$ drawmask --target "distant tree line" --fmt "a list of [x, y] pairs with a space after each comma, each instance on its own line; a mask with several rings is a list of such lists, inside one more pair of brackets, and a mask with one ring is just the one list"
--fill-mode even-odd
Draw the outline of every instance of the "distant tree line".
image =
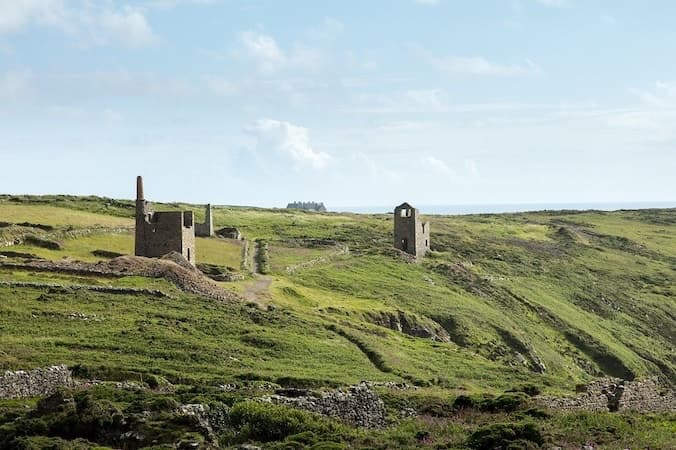
[[327, 210], [323, 203], [324, 202], [313, 202], [315, 201], [307, 202], [301, 202], [297, 201], [288, 204], [286, 209], [297, 209], [314, 211], [321, 212], [326, 212]]

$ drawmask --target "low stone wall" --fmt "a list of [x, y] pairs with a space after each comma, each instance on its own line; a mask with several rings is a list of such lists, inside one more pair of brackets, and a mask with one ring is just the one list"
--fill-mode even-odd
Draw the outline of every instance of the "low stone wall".
[[628, 411], [644, 413], [667, 412], [676, 412], [676, 392], [671, 388], [660, 385], [657, 376], [643, 380], [629, 381], [616, 378], [604, 378], [594, 381], [587, 386], [585, 391], [574, 397], [554, 397], [544, 396], [538, 397], [536, 401], [540, 406], [561, 411]]
[[339, 390], [321, 394], [319, 397], [309, 396], [288, 397], [281, 395], [273, 395], [263, 399], [275, 404], [279, 404], [301, 409], [335, 418], [354, 426], [370, 428], [377, 428], [385, 426], [386, 420], [386, 409], [383, 402], [366, 382], [356, 386], [351, 386], [345, 391]]
[[618, 411], [631, 411], [651, 413], [654, 412], [676, 412], [676, 392], [659, 384], [657, 377], [633, 382], [625, 382], [618, 403]]
[[69, 285], [35, 282], [22, 282], [0, 281], [0, 286], [27, 288], [37, 288], [41, 289], [45, 288], [53, 290], [73, 291], [84, 290], [103, 293], [126, 295], [141, 295], [165, 298], [169, 298], [169, 295], [160, 290], [141, 288], [117, 287], [109, 286], [87, 285], [75, 284]]
[[0, 375], [0, 399], [14, 399], [49, 395], [61, 388], [73, 387], [73, 380], [70, 370], [64, 365], [60, 365], [26, 371], [6, 371], [4, 375]]

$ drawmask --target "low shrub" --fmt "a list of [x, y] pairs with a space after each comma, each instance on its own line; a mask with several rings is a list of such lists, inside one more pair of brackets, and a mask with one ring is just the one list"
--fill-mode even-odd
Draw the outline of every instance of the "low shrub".
[[492, 399], [486, 399], [480, 402], [479, 409], [486, 412], [512, 412], [523, 408], [528, 403], [528, 396], [520, 391], [516, 393], [506, 393]]
[[467, 446], [475, 450], [479, 450], [536, 448], [544, 443], [544, 439], [539, 429], [532, 423], [499, 423], [481, 427], [471, 434], [467, 441]]
[[528, 396], [521, 392], [514, 393], [506, 393], [496, 397], [488, 396], [472, 397], [464, 395], [457, 396], [452, 405], [454, 410], [471, 409], [477, 409], [481, 411], [494, 413], [501, 412], [513, 412], [524, 408], [528, 403]]
[[277, 405], [265, 404], [252, 401], [246, 401], [235, 404], [229, 414], [229, 425], [234, 428], [238, 435], [243, 441], [252, 440], [264, 442], [280, 441], [290, 436], [305, 432], [310, 432], [320, 435], [332, 432], [336, 428], [331, 422], [313, 415], [307, 412]]
[[512, 393], [521, 392], [526, 394], [531, 397], [533, 397], [541, 394], [541, 390], [540, 386], [533, 384], [525, 384], [520, 386], [515, 387], [506, 391], [508, 393]]

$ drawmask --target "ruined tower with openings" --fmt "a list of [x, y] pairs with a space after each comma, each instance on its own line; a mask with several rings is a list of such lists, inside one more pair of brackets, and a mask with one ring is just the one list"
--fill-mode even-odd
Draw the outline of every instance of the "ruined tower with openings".
[[212, 216], [213, 209], [211, 204], [207, 204], [205, 210], [205, 223], [195, 223], [195, 235], [201, 237], [209, 237], [214, 235], [213, 217]]
[[403, 203], [395, 208], [394, 213], [394, 247], [407, 253], [417, 257], [423, 257], [430, 247], [430, 229], [429, 222], [421, 222], [419, 210], [407, 203]]
[[191, 264], [195, 265], [195, 239], [194, 216], [192, 211], [153, 212], [151, 204], [144, 199], [143, 181], [141, 176], [137, 176], [136, 216], [135, 239], [135, 256], [160, 257], [173, 251], [182, 254]]

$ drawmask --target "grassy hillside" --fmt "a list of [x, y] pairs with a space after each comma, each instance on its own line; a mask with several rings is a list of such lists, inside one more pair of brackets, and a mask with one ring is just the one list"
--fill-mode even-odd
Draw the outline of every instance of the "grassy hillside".
[[[244, 380], [272, 381], [286, 386], [313, 387], [346, 385], [363, 380], [409, 382], [431, 394], [444, 396], [484, 392], [496, 393], [530, 382], [551, 393], [571, 392], [575, 385], [602, 374], [630, 379], [656, 374], [666, 383], [676, 383], [676, 210], [600, 212], [540, 212], [517, 214], [425, 217], [431, 222], [431, 254], [419, 263], [410, 263], [391, 249], [392, 218], [384, 215], [357, 215], [249, 208], [215, 207], [215, 227], [237, 226], [251, 245], [256, 238], [267, 240], [270, 274], [265, 280], [243, 271], [244, 280], [220, 284], [254, 302], [218, 302], [183, 293], [167, 281], [140, 277], [105, 278], [0, 266], [0, 281], [120, 286], [161, 289], [169, 298], [0, 284], [0, 369], [23, 369], [65, 362], [101, 379], [144, 379], [160, 375], [173, 383], [209, 385]], [[50, 259], [101, 260], [100, 250], [127, 255], [133, 250], [133, 202], [97, 198], [0, 196], [0, 243], [20, 242], [0, 249]], [[241, 270], [242, 242], [202, 237], [197, 241], [197, 261]], [[156, 205], [159, 210], [193, 208], [199, 221], [204, 213], [199, 205]], [[9, 252], [0, 262], [22, 261]], [[45, 242], [57, 242], [59, 248], [46, 248]]]

